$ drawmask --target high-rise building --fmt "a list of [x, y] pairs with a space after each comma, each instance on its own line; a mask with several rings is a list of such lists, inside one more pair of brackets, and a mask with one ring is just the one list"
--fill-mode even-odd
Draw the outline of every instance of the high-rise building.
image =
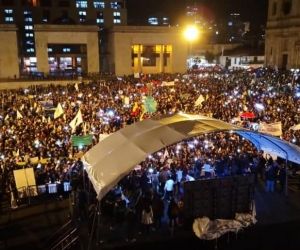
[[[22, 74], [38, 71], [37, 65], [36, 36], [36, 31], [44, 29], [48, 25], [78, 25], [78, 30], [87, 31], [91, 29], [91, 26], [94, 26], [93, 30], [97, 30], [97, 28], [110, 27], [116, 25], [127, 25], [127, 19], [126, 0], [119, 0], [115, 1], [105, 0], [100, 0], [96, 1], [88, 0], [83, 1], [79, 0], [0, 0], [0, 25], [5, 26], [14, 24], [17, 34], [18, 53], [20, 72]], [[90, 70], [86, 59], [87, 55], [87, 45], [83, 41], [78, 43], [66, 40], [56, 41], [47, 43], [48, 49], [50, 72], [57, 72], [61, 70], [72, 72], [73, 70], [87, 73]], [[99, 40], [95, 44], [99, 44]]]

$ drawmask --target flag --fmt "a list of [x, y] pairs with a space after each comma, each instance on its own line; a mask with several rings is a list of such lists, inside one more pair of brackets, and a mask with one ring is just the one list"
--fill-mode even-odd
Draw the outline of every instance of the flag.
[[42, 121], [43, 123], [47, 121], [46, 120], [44, 116], [42, 116]]
[[24, 104], [22, 104], [20, 108], [20, 110], [23, 110], [24, 108]]
[[21, 113], [17, 110], [17, 119], [22, 119], [23, 117]]
[[76, 127], [82, 123], [83, 122], [82, 113], [81, 115], [81, 110], [79, 109], [76, 116], [74, 118], [69, 124], [72, 129], [72, 131], [74, 131]]
[[72, 146], [79, 146], [92, 145], [93, 141], [93, 136], [91, 133], [90, 135], [80, 136], [72, 136], [71, 141], [72, 139]]
[[167, 156], [169, 159], [169, 154], [167, 149], [166, 147], [163, 157], [164, 155], [164, 160]]
[[60, 103], [58, 103], [57, 107], [54, 114], [54, 119], [58, 118], [59, 117], [63, 114], [64, 114], [63, 108], [62, 107]]
[[134, 73], [134, 78], [140, 78], [140, 73]]
[[200, 95], [196, 101], [195, 104], [195, 106], [200, 106], [204, 100], [204, 99], [203, 95]]
[[52, 123], [51, 122], [51, 119], [49, 115], [48, 120], [48, 124]]
[[129, 97], [125, 97], [124, 99], [124, 103], [125, 105], [129, 105], [130, 102]]
[[66, 122], [66, 114], [65, 115], [64, 113], [63, 118]]
[[18, 148], [17, 152], [13, 152], [13, 155], [16, 157], [20, 156], [19, 155], [19, 150]]
[[9, 119], [9, 115], [8, 114], [6, 115], [4, 120], [8, 120]]
[[144, 117], [145, 112], [143, 112], [140, 116], [139, 120], [141, 121], [145, 118]]
[[78, 83], [76, 83], [75, 86], [74, 86], [76, 91], [79, 91]]

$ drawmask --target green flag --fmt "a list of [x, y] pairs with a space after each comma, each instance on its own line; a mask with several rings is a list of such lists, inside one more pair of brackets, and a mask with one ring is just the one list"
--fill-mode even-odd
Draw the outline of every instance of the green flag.
[[91, 133], [90, 135], [82, 136], [72, 136], [72, 146], [81, 146], [92, 145], [93, 140], [93, 136]]

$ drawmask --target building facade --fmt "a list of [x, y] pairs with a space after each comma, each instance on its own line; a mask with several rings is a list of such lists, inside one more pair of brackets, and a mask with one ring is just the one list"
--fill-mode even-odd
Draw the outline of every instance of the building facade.
[[300, 68], [300, 25], [299, 27], [300, 19], [300, 0], [269, 0], [268, 17], [266, 33], [265, 54], [265, 66], [277, 67], [283, 69]]
[[[8, 33], [12, 36], [17, 38], [16, 47], [12, 51], [17, 51], [17, 56], [18, 70], [13, 67], [6, 72], [7, 76], [12, 71], [17, 75], [24, 75], [40, 71], [51, 74], [72, 73], [76, 72], [80, 73], [99, 72], [99, 60], [95, 65], [88, 62], [89, 47], [86, 43], [98, 45], [100, 38], [96, 36], [99, 30], [103, 28], [115, 25], [127, 25], [127, 13], [125, 0], [119, 0], [115, 1], [107, 0], [94, 1], [90, 0], [83, 1], [73, 0], [0, 0], [0, 28], [1, 32], [5, 32], [6, 36], [0, 38], [1, 50], [5, 52], [7, 47], [15, 44], [6, 44]], [[6, 55], [0, 54], [0, 65], [6, 61], [10, 55]], [[41, 52], [41, 46], [45, 46], [45, 39], [48, 39], [46, 51]], [[45, 58], [47, 52], [49, 61], [47, 70]], [[6, 77], [2, 66], [0, 77]], [[54, 40], [54, 34], [59, 35]], [[94, 57], [99, 54], [91, 53]]]
[[103, 43], [101, 47], [101, 63], [107, 71], [117, 72], [120, 75], [128, 74], [128, 72], [135, 73], [151, 74], [156, 73], [181, 73], [186, 71], [186, 64], [188, 44], [184, 37], [184, 32], [181, 28], [175, 27], [161, 27], [139, 26], [115, 26], [108, 30], [107, 38], [107, 43]]
[[0, 78], [16, 78], [23, 75], [37, 74], [42, 75], [60, 75], [97, 73], [101, 72], [111, 72], [117, 75], [126, 75], [135, 73], [184, 72], [186, 68], [187, 42], [184, 38], [182, 28], [174, 27], [161, 27], [127, 26], [127, 15], [125, 0], [121, 0], [117, 2], [105, 0], [100, 1], [46, 0], [2, 0], [0, 8]]

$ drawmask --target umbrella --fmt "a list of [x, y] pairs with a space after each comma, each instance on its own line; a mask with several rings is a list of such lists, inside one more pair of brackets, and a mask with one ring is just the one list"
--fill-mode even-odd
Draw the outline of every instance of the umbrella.
[[255, 114], [251, 112], [243, 112], [240, 116], [240, 117], [245, 118], [255, 118]]
[[295, 125], [289, 128], [291, 130], [300, 130], [300, 124], [296, 124], [298, 125]]

